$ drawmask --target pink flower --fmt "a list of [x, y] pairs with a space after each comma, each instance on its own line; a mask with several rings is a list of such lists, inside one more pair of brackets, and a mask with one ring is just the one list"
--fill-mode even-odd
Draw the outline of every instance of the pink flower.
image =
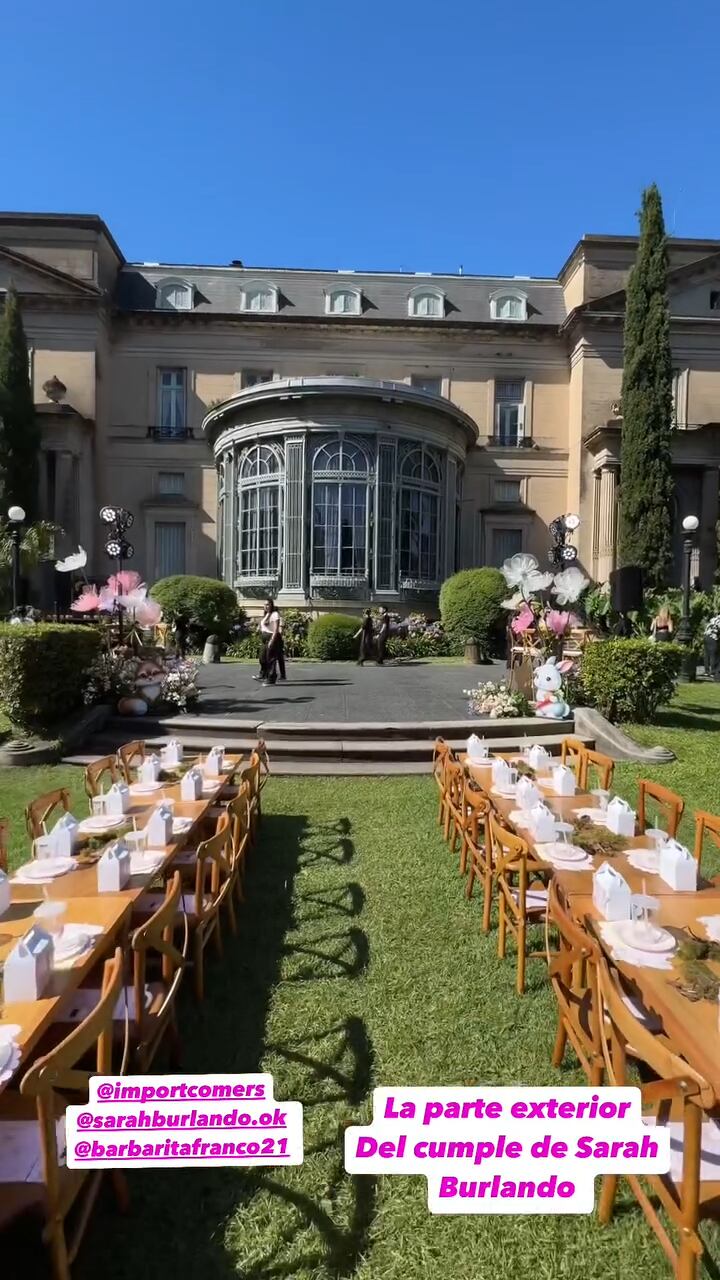
[[134, 611], [135, 617], [138, 623], [142, 626], [148, 626], [155, 625], [161, 621], [162, 617], [162, 610], [159, 604], [154, 600], [147, 598], [136, 607]]
[[526, 603], [519, 611], [511, 623], [511, 629], [516, 635], [520, 635], [530, 629], [534, 624], [534, 614]]
[[130, 595], [135, 589], [141, 585], [141, 575], [135, 571], [124, 570], [115, 575], [111, 575], [108, 580], [107, 587], [113, 595], [119, 596]]
[[547, 628], [559, 637], [564, 635], [574, 621], [573, 615], [568, 612], [549, 609], [545, 615], [545, 621]]
[[95, 588], [86, 584], [77, 600], [71, 604], [71, 610], [80, 613], [95, 611], [101, 607], [100, 596]]

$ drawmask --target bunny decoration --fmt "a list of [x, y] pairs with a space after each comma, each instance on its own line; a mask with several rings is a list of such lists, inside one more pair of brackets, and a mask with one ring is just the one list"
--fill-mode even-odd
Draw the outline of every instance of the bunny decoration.
[[535, 714], [545, 718], [567, 718], [570, 714], [570, 708], [562, 696], [562, 677], [573, 669], [573, 663], [569, 660], [558, 661], [552, 656], [543, 664], [535, 669], [533, 676], [536, 693]]

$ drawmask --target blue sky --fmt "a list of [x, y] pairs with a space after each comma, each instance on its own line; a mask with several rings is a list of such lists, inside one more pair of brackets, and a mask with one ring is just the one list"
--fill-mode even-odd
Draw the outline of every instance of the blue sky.
[[518, 0], [223, 0], [129, 0], [119, 5], [87, 0], [28, 0], [6, 6], [3, 18], [3, 154], [0, 166], [0, 208], [92, 212], [103, 215], [128, 259], [326, 267], [515, 274], [554, 274], [583, 232], [633, 233], [642, 186], [655, 179], [663, 192], [668, 228], [678, 235], [720, 237], [720, 184], [717, 56], [720, 10], [708, 0], [603, 0], [603, 5]]

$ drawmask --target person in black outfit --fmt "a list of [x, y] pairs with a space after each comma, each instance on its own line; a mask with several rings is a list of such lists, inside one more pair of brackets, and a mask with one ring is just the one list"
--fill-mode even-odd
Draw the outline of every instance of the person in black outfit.
[[386, 655], [387, 642], [389, 637], [390, 629], [390, 616], [387, 609], [383, 609], [377, 641], [377, 665], [383, 665]]
[[360, 651], [357, 665], [362, 666], [366, 660], [370, 659], [372, 655], [374, 639], [374, 632], [371, 609], [366, 609], [360, 629], [355, 634], [354, 639], [360, 638]]
[[175, 620], [173, 628], [177, 653], [181, 659], [185, 659], [187, 652], [188, 635], [189, 625], [187, 617], [183, 614], [179, 614]]

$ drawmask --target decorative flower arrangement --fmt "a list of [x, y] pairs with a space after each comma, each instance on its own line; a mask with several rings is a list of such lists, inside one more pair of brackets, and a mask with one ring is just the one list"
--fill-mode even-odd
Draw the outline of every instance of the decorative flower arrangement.
[[84, 586], [79, 596], [70, 607], [73, 612], [81, 613], [100, 612], [113, 614], [123, 611], [139, 626], [150, 626], [158, 624], [162, 618], [162, 610], [159, 604], [148, 597], [146, 584], [142, 583], [140, 574], [134, 571], [124, 571], [110, 576], [105, 586], [99, 589], [88, 584]]
[[191, 710], [196, 704], [199, 697], [199, 692], [197, 682], [199, 663], [196, 659], [183, 659], [168, 662], [160, 691], [159, 702], [181, 711]]
[[464, 691], [467, 698], [470, 714], [475, 717], [486, 718], [514, 718], [528, 714], [530, 706], [522, 693], [509, 691], [505, 686], [489, 681], [480, 685], [475, 689]]
[[199, 664], [196, 659], [166, 660], [163, 664], [133, 656], [121, 650], [103, 652], [90, 669], [84, 695], [86, 705], [105, 702], [115, 703], [121, 711], [125, 702], [130, 713], [141, 714], [151, 705], [160, 711], [165, 708], [182, 711], [192, 709], [199, 697], [197, 681]]
[[569, 707], [563, 696], [562, 677], [573, 673], [573, 664], [568, 660], [561, 661], [564, 639], [579, 620], [565, 607], [575, 603], [589, 585], [589, 581], [577, 566], [570, 566], [557, 573], [541, 572], [534, 556], [522, 553], [507, 559], [502, 566], [502, 572], [509, 587], [514, 588], [513, 595], [502, 604], [513, 613], [509, 626], [516, 636], [528, 635], [532, 640], [533, 656], [537, 660], [534, 681], [538, 694], [536, 714], [549, 718], [561, 718], [569, 714]]
[[720, 639], [720, 615], [715, 615], [707, 621], [704, 631], [704, 636], [708, 638], [717, 640]]

